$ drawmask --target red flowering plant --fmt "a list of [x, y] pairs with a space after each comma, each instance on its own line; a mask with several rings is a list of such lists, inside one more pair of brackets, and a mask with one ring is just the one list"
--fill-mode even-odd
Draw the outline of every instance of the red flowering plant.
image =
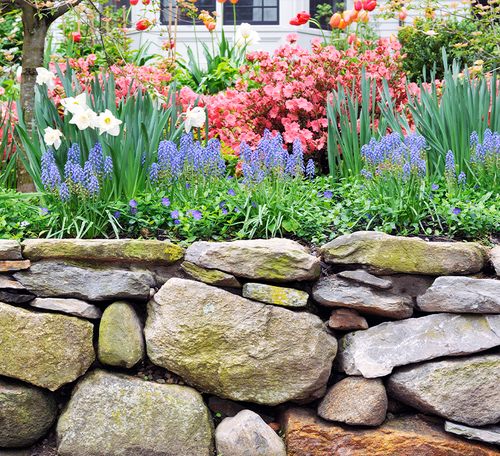
[[[327, 116], [326, 112], [327, 94], [337, 88], [337, 84], [348, 87], [354, 87], [354, 93], [360, 96], [360, 77], [363, 66], [367, 76], [375, 80], [377, 87], [382, 87], [382, 80], [386, 80], [391, 94], [394, 98], [396, 109], [401, 110], [406, 102], [405, 78], [400, 69], [402, 57], [398, 51], [398, 43], [383, 39], [377, 42], [373, 50], [362, 52], [354, 48], [340, 51], [331, 46], [323, 47], [317, 44], [311, 53], [298, 46], [285, 45], [278, 48], [273, 55], [260, 51], [250, 53], [246, 56], [253, 66], [242, 67], [241, 73], [248, 73], [249, 83], [257, 86], [249, 91], [247, 82], [239, 80], [235, 88], [211, 97], [202, 97], [199, 102], [207, 105], [212, 136], [218, 136], [226, 145], [232, 147], [236, 152], [241, 140], [256, 146], [266, 128], [274, 134], [281, 133], [286, 145], [290, 147], [296, 137], [300, 139], [305, 153], [313, 157], [322, 168], [326, 170]], [[182, 89], [181, 99], [186, 107], [198, 97], [189, 89]]]

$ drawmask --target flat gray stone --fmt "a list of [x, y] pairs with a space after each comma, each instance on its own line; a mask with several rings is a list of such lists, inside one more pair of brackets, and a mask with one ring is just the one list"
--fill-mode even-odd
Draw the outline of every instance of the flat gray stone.
[[145, 347], [143, 333], [143, 326], [132, 305], [125, 302], [116, 302], [106, 308], [102, 317], [99, 328], [98, 357], [102, 364], [130, 368], [145, 358]]
[[392, 285], [391, 289], [392, 293], [406, 295], [415, 298], [424, 293], [431, 286], [435, 279], [435, 277], [422, 275], [410, 274], [392, 274], [394, 275], [381, 276], [382, 279], [390, 281]]
[[486, 426], [479, 428], [475, 428], [447, 421], [445, 423], [445, 431], [467, 438], [467, 439], [481, 441], [493, 444], [500, 445], [500, 425], [492, 425]]
[[3, 302], [13, 304], [20, 304], [32, 301], [35, 297], [34, 295], [27, 293], [18, 293], [0, 290], [0, 302]]
[[375, 290], [371, 287], [349, 280], [332, 276], [319, 279], [314, 286], [312, 294], [315, 301], [324, 306], [331, 307], [341, 307], [352, 308], [362, 313], [371, 314], [396, 319], [402, 319], [410, 317], [413, 313], [413, 302], [412, 297], [395, 294], [390, 291], [379, 290]]
[[41, 388], [4, 378], [0, 378], [0, 447], [22, 447], [31, 445], [46, 434], [56, 418], [58, 409], [53, 393]]
[[186, 251], [185, 260], [204, 268], [220, 270], [234, 275], [254, 280], [265, 280], [279, 282], [313, 280], [319, 277], [320, 271], [320, 259], [309, 254], [306, 248], [294, 241], [286, 239], [260, 239], [256, 240], [244, 240], [229, 242], [195, 242]]
[[78, 299], [52, 298], [35, 298], [30, 304], [32, 307], [61, 312], [67, 314], [90, 319], [99, 319], [102, 315], [102, 311], [97, 307], [84, 301]]
[[368, 329], [368, 324], [365, 318], [360, 316], [356, 310], [352, 309], [338, 308], [340, 309], [334, 309], [332, 310], [330, 318], [328, 322], [328, 326], [333, 329], [341, 330], [346, 331], [350, 331], [364, 329]]
[[232, 275], [221, 271], [202, 268], [190, 262], [184, 261], [181, 265], [182, 269], [189, 277], [207, 284], [216, 286], [240, 288], [242, 287], [241, 283]]
[[214, 448], [213, 441], [213, 426], [210, 414], [200, 394], [190, 387], [174, 385], [159, 384], [121, 375], [113, 374], [97, 369], [83, 378], [78, 384], [67, 407], [58, 421], [57, 430], [58, 454], [65, 456], [140, 456], [212, 456]]
[[217, 453], [226, 456], [286, 456], [286, 449], [283, 441], [262, 419], [258, 414], [249, 410], [243, 410], [233, 417], [224, 419], [217, 428], [215, 434]]
[[16, 273], [14, 277], [20, 282], [32, 293], [40, 297], [58, 297], [77, 298], [90, 301], [99, 301], [119, 299], [148, 300], [150, 295], [150, 288], [154, 287], [156, 283], [152, 275], [144, 272], [135, 272], [102, 265], [97, 268], [82, 267], [58, 261], [44, 260], [32, 265], [29, 270]]
[[31, 449], [27, 448], [17, 449], [4, 449], [0, 448], [0, 456], [32, 456], [32, 452]]
[[480, 245], [476, 243], [448, 242], [426, 242], [419, 238], [392, 236], [381, 232], [361, 231], [339, 237], [321, 247], [320, 251], [326, 263], [337, 264], [358, 264], [367, 266], [371, 272], [378, 274], [390, 274], [397, 273], [420, 274], [436, 276], [447, 275], [465, 275], [480, 271], [486, 263], [487, 259], [486, 250]]
[[495, 270], [497, 276], [500, 276], [500, 246], [496, 246], [488, 251], [488, 253], [489, 259]]
[[445, 277], [438, 277], [430, 288], [422, 295], [417, 298], [417, 305], [419, 309], [425, 312], [477, 313], [500, 313], [500, 281], [489, 279], [476, 279], [464, 277], [450, 276]]
[[450, 420], [473, 426], [478, 426], [497, 423], [500, 419], [500, 390], [498, 386], [500, 382], [500, 355], [477, 355], [471, 357], [424, 363], [416, 366], [406, 366], [398, 369], [391, 375], [387, 384], [388, 393], [394, 398], [425, 413], [438, 415]]
[[18, 241], [14, 240], [0, 240], [0, 260], [21, 260], [23, 259], [21, 251], [21, 247]]
[[346, 335], [339, 341], [339, 352], [336, 359], [338, 368], [349, 375], [362, 375], [366, 378], [382, 377], [391, 373], [394, 367], [425, 361], [443, 356], [454, 356], [474, 353], [500, 345], [500, 315], [463, 315], [442, 313], [393, 322], [386, 322], [363, 331], [357, 331]]
[[385, 388], [383, 382], [379, 379], [366, 379], [362, 377], [347, 377], [334, 385], [328, 390], [325, 396], [321, 401], [318, 407], [318, 415], [327, 420], [341, 422], [352, 425], [378, 426], [385, 421], [388, 404], [388, 400]]
[[56, 314], [35, 312], [0, 303], [0, 375], [18, 379], [53, 391], [65, 384], [72, 382], [85, 373], [95, 359], [93, 344], [93, 325], [88, 321], [71, 316]]
[[153, 363], [179, 375], [189, 384], [201, 391], [213, 394], [225, 399], [275, 405], [289, 401], [309, 401], [323, 395], [336, 351], [337, 343], [318, 316], [303, 312], [296, 312], [277, 306], [272, 306], [249, 300], [220, 289], [199, 282], [172, 278], [159, 291], [149, 303], [145, 332], [148, 356]]
[[9, 275], [0, 275], [0, 289], [3, 290], [26, 291], [26, 289], [23, 285], [16, 281]]
[[368, 285], [373, 287], [386, 290], [392, 288], [392, 281], [382, 279], [371, 274], [364, 270], [360, 269], [359, 270], [349, 271], [344, 271], [337, 274], [337, 276], [342, 278], [351, 280], [360, 283], [364, 285]]
[[255, 283], [246, 283], [243, 287], [243, 297], [269, 304], [278, 305], [285, 307], [296, 308], [302, 308], [306, 307], [309, 296], [306, 292], [294, 289], [268, 285]]

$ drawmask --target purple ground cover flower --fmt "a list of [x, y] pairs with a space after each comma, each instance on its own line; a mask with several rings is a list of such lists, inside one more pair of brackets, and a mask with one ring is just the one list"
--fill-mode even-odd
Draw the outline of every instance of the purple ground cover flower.
[[456, 207], [451, 211], [456, 215], [460, 214], [462, 210], [459, 208]]
[[196, 220], [200, 220], [202, 217], [202, 212], [198, 210], [189, 210], [189, 211], [194, 219]]
[[174, 219], [174, 220], [179, 218], [179, 211], [177, 210], [173, 210], [175, 211], [171, 211], [170, 214], [171, 218]]
[[161, 204], [165, 206], [169, 206], [171, 203], [169, 199], [170, 198], [165, 197], [161, 199]]

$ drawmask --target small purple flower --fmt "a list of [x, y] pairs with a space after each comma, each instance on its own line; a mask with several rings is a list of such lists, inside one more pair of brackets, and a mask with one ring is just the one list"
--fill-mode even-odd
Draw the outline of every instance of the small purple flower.
[[462, 210], [459, 208], [456, 207], [451, 211], [456, 215], [460, 214]]
[[257, 204], [254, 200], [252, 203], [252, 204], [254, 208], [257, 208]]
[[222, 208], [225, 206], [226, 202], [227, 201], [222, 201], [219, 203], [219, 207]]
[[326, 191], [323, 195], [324, 198], [328, 200], [332, 198], [333, 197], [333, 193], [330, 191]]
[[440, 187], [436, 184], [432, 184], [431, 187], [432, 190], [436, 190]]
[[240, 209], [239, 208], [235, 208], [234, 211], [236, 212], [240, 212]]
[[41, 214], [44, 215], [49, 215], [50, 213], [47, 207], [42, 207], [41, 210]]
[[227, 215], [228, 214], [228, 210], [225, 208], [223, 208], [221, 212], [225, 215]]
[[131, 207], [131, 213], [134, 217], [138, 212], [138, 209], [134, 208], [136, 207]]
[[171, 218], [174, 219], [174, 220], [179, 218], [179, 211], [177, 210], [173, 210], [175, 211], [171, 211], [170, 214]]
[[27, 221], [22, 221], [20, 224], [21, 227], [25, 227], [29, 225], [31, 223]]
[[186, 183], [186, 189], [189, 189], [190, 188], [189, 183]]
[[117, 219], [118, 218], [119, 218], [121, 214], [120, 213], [119, 211], [116, 211], [112, 213], [113, 217]]
[[181, 224], [180, 223], [180, 221], [178, 220], [174, 220], [174, 224], [177, 225]]
[[231, 196], [235, 196], [236, 194], [233, 189], [229, 189], [228, 192], [229, 195]]
[[165, 197], [161, 199], [161, 204], [165, 206], [169, 206], [171, 204], [170, 200], [166, 197]]
[[466, 200], [465, 203], [470, 204], [470, 201], [468, 200]]
[[202, 217], [202, 212], [198, 210], [190, 210], [189, 212], [191, 213], [192, 217], [196, 220], [200, 220]]
[[132, 208], [136, 208], [138, 204], [136, 200], [132, 199], [131, 201], [130, 199], [129, 206]]

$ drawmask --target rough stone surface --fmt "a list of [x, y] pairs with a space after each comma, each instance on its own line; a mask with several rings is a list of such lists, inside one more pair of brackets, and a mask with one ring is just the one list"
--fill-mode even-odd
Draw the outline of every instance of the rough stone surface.
[[52, 393], [37, 387], [16, 381], [0, 378], [0, 447], [16, 447], [29, 446], [46, 434], [56, 418], [57, 412], [57, 405]]
[[394, 398], [415, 408], [425, 413], [435, 414], [451, 420], [474, 426], [478, 426], [497, 423], [500, 419], [500, 390], [498, 386], [500, 382], [500, 355], [481, 355], [435, 362], [430, 362], [414, 366], [407, 366], [398, 369], [391, 375], [387, 384], [388, 393]]
[[93, 344], [93, 326], [90, 322], [74, 317], [62, 315], [34, 312], [0, 303], [0, 375], [19, 379], [54, 391], [64, 384], [71, 382], [83, 375], [95, 359]]
[[445, 275], [462, 275], [474, 273], [480, 271], [487, 260], [486, 250], [477, 243], [454, 243], [426, 242], [418, 238], [413, 238], [393, 236], [380, 232], [362, 231], [339, 237], [321, 247], [320, 251], [327, 263], [340, 264], [360, 264], [368, 266], [371, 272], [379, 274], [402, 273], [432, 275], [436, 276]]
[[259, 415], [249, 410], [243, 410], [234, 417], [224, 419], [217, 428], [215, 434], [217, 453], [226, 456], [286, 456], [286, 449], [283, 441], [262, 419]]
[[101, 320], [99, 329], [98, 356], [100, 362], [107, 365], [131, 368], [145, 357], [145, 347], [142, 328], [142, 325], [132, 305], [125, 302], [116, 302], [107, 307], [104, 312]]
[[84, 301], [77, 299], [51, 298], [36, 298], [29, 304], [33, 307], [60, 312], [80, 317], [92, 319], [99, 319], [102, 315], [102, 311], [97, 307]]
[[216, 286], [240, 288], [242, 287], [241, 283], [232, 275], [221, 271], [202, 268], [190, 262], [185, 261], [181, 264], [181, 268], [192, 278], [207, 284]]
[[10, 272], [17, 271], [30, 268], [31, 262], [30, 264], [30, 260], [0, 260], [0, 272]]
[[338, 368], [350, 375], [362, 375], [367, 378], [381, 377], [390, 374], [395, 367], [432, 359], [442, 356], [470, 354], [500, 345], [500, 315], [482, 315], [433, 314], [424, 317], [408, 319], [402, 321], [382, 323], [367, 330], [350, 333], [344, 336], [339, 343], [339, 352], [336, 360]]
[[210, 414], [200, 394], [193, 389], [185, 386], [159, 384], [98, 370], [89, 374], [79, 382], [66, 409], [58, 420], [57, 431], [58, 453], [64, 456], [213, 456], [213, 427]]
[[485, 426], [480, 428], [474, 428], [459, 424], [447, 421], [445, 424], [445, 430], [448, 432], [459, 435], [468, 439], [481, 441], [494, 444], [500, 445], [500, 426], [496, 425]]
[[362, 284], [371, 286], [377, 288], [386, 290], [392, 288], [392, 282], [388, 280], [382, 279], [371, 274], [364, 270], [360, 269], [359, 270], [349, 271], [344, 271], [337, 274], [340, 278], [348, 279]]
[[13, 276], [30, 291], [40, 297], [65, 297], [76, 298], [93, 301], [98, 301], [118, 299], [125, 299], [148, 300], [150, 293], [150, 288], [155, 286], [155, 281], [152, 275], [142, 272], [135, 272], [102, 266], [94, 268], [81, 267], [62, 262], [46, 260], [33, 264], [29, 271], [17, 273]]
[[299, 402], [323, 396], [338, 342], [329, 334], [320, 318], [308, 313], [298, 313], [276, 306], [271, 306], [251, 301], [203, 283], [179, 279], [170, 279], [160, 290], [149, 303], [145, 332], [148, 356], [154, 364], [161, 366], [179, 375], [188, 383], [200, 391], [214, 394], [222, 398], [275, 405], [291, 400]]
[[497, 246], [488, 251], [488, 253], [489, 259], [494, 268], [497, 275], [498, 276], [500, 276], [500, 246]]
[[32, 301], [35, 297], [34, 295], [26, 293], [18, 293], [0, 290], [0, 302], [16, 304], [20, 304]]
[[230, 242], [195, 242], [186, 251], [185, 260], [205, 268], [216, 269], [233, 274], [238, 277], [242, 277], [254, 280], [266, 280], [278, 282], [309, 280], [313, 280], [319, 277], [320, 271], [320, 259], [309, 254], [307, 249], [294, 241], [285, 239], [245, 240]]
[[279, 305], [285, 307], [298, 308], [302, 308], [306, 307], [309, 296], [306, 292], [294, 289], [255, 283], [248, 283], [243, 286], [243, 297], [270, 304]]
[[21, 251], [21, 247], [19, 243], [15, 240], [0, 240], [0, 260], [21, 260], [23, 259]]
[[388, 419], [379, 427], [373, 429], [354, 427], [343, 424], [332, 423], [319, 418], [312, 409], [294, 407], [289, 409], [283, 414], [281, 422], [285, 435], [288, 456], [453, 456], [498, 456], [498, 449], [488, 444], [469, 442], [446, 433], [443, 429], [442, 420], [422, 415], [403, 415]]
[[70, 259], [100, 261], [133, 263], [142, 262], [167, 265], [172, 264], [183, 257], [183, 248], [167, 241], [125, 239], [96, 239], [92, 240], [74, 239], [29, 239], [22, 243], [24, 257], [34, 261], [50, 258], [59, 259]]
[[23, 285], [16, 281], [9, 275], [3, 275], [5, 276], [0, 276], [0, 289], [4, 290], [25, 291], [26, 291], [26, 289]]
[[342, 307], [353, 308], [362, 313], [372, 314], [395, 319], [402, 319], [410, 317], [413, 313], [413, 302], [411, 297], [394, 294], [390, 291], [376, 290], [368, 286], [345, 279], [339, 278], [335, 276], [320, 278], [313, 288], [313, 299], [324, 306], [333, 307]]
[[330, 388], [327, 393], [318, 406], [318, 415], [323, 418], [330, 421], [337, 421], [352, 425], [378, 426], [385, 420], [388, 404], [388, 400], [384, 385], [380, 379], [366, 379], [362, 377], [347, 377]]
[[350, 331], [364, 329], [368, 329], [368, 324], [365, 318], [360, 316], [354, 309], [348, 309], [340, 308], [332, 310], [330, 318], [328, 322], [328, 326], [333, 329], [341, 330], [346, 331]]
[[438, 277], [430, 288], [422, 295], [417, 298], [417, 305], [419, 309], [425, 312], [477, 313], [500, 313], [500, 281], [488, 279], [475, 279], [464, 277], [449, 276], [445, 277]]
[[4, 449], [0, 448], [0, 456], [32, 456], [32, 452], [31, 450], [26, 448], [20, 449]]
[[420, 295], [426, 292], [427, 289], [431, 286], [435, 279], [435, 277], [422, 275], [408, 274], [393, 274], [395, 275], [381, 276], [382, 279], [390, 281], [392, 284], [391, 292], [397, 294], [402, 294], [416, 298]]

